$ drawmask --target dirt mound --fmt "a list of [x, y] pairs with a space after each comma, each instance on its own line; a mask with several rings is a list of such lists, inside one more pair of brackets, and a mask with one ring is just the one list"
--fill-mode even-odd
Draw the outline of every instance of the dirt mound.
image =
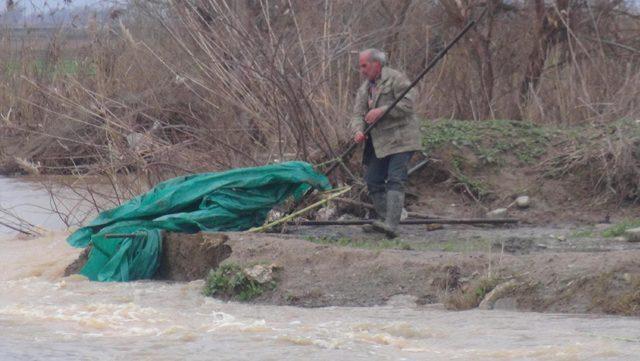
[[231, 255], [231, 248], [226, 244], [228, 237], [224, 234], [219, 233], [213, 234], [202, 233], [194, 234], [167, 233], [163, 240], [163, 250], [158, 271], [157, 269], [155, 278], [164, 280], [183, 281], [189, 281], [197, 279], [203, 279], [211, 269], [217, 268], [220, 263]]
[[[165, 233], [163, 240], [163, 248], [159, 267], [154, 278], [161, 280], [182, 281], [190, 281], [204, 278], [211, 269], [217, 268], [220, 263], [231, 255], [231, 249], [226, 243], [228, 238], [224, 233], [209, 234], [201, 233], [195, 234]], [[88, 246], [76, 260], [65, 269], [65, 276], [78, 273], [86, 263], [90, 249]]]

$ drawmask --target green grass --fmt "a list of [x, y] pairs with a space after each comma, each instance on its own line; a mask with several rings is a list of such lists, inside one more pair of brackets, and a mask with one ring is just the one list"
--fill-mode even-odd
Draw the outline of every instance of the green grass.
[[626, 219], [602, 231], [602, 236], [607, 238], [616, 237], [622, 236], [627, 229], [635, 228], [640, 227], [640, 219]]
[[493, 277], [491, 278], [488, 277], [480, 279], [473, 289], [473, 292], [480, 301], [500, 283], [500, 279]]
[[480, 198], [483, 198], [490, 194], [491, 192], [489, 188], [482, 180], [476, 179], [464, 174], [462, 168], [463, 160], [461, 157], [455, 156], [452, 163], [453, 170], [453, 174], [455, 177], [457, 182], [456, 185], [460, 187], [465, 187], [475, 195]]
[[491, 198], [494, 194], [490, 186], [476, 174], [484, 172], [487, 167], [502, 167], [514, 162], [521, 164], [532, 164], [540, 160], [549, 150], [549, 143], [560, 131], [555, 128], [538, 126], [530, 122], [523, 121], [501, 120], [474, 121], [464, 120], [445, 120], [431, 121], [425, 120], [422, 124], [422, 142], [425, 153], [430, 154], [435, 153], [447, 161], [447, 169], [455, 181], [454, 186], [458, 191], [471, 193], [475, 199], [484, 200]]
[[228, 263], [221, 266], [214, 270], [211, 270], [205, 281], [205, 285], [203, 289], [203, 295], [226, 299], [232, 299], [240, 301], [249, 301], [259, 296], [268, 289], [275, 287], [275, 283], [261, 284], [249, 278], [245, 275], [241, 266], [233, 263]]
[[423, 144], [425, 151], [429, 153], [448, 144], [458, 148], [466, 148], [472, 151], [476, 155], [483, 165], [499, 165], [503, 163], [507, 154], [512, 154], [520, 161], [524, 163], [532, 163], [546, 153], [549, 142], [557, 131], [551, 128], [541, 127], [526, 121], [499, 120], [477, 121], [448, 120], [441, 120], [437, 121], [423, 121]]
[[310, 236], [305, 238], [308, 241], [315, 243], [357, 248], [377, 250], [385, 249], [389, 249], [412, 250], [411, 246], [407, 243], [398, 239], [364, 240], [356, 240], [345, 237], [338, 237], [324, 236], [320, 237]]
[[572, 238], [590, 238], [594, 237], [594, 231], [590, 229], [584, 229], [582, 230], [578, 230], [574, 232], [569, 236]]

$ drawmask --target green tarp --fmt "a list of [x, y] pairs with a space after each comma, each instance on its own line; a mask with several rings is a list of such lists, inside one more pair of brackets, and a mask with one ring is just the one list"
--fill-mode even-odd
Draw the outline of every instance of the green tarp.
[[[127, 281], [152, 277], [157, 269], [162, 248], [161, 230], [188, 233], [219, 231], [239, 231], [262, 225], [271, 209], [291, 196], [298, 198], [311, 187], [327, 191], [331, 186], [325, 176], [315, 172], [310, 164], [303, 162], [288, 162], [252, 168], [243, 168], [217, 173], [208, 173], [178, 177], [162, 182], [148, 192], [134, 198], [118, 207], [102, 212], [88, 225], [79, 229], [68, 237], [67, 242], [75, 247], [92, 246], [88, 261], [80, 273], [95, 281]], [[105, 238], [104, 234], [140, 234], [131, 238]]]

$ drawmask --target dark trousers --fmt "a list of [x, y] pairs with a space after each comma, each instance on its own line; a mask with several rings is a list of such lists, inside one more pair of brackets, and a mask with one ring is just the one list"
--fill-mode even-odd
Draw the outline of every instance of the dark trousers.
[[366, 164], [365, 180], [370, 194], [394, 190], [404, 192], [407, 179], [408, 163], [414, 152], [410, 151], [401, 153], [393, 154], [383, 158], [378, 158], [373, 154], [367, 157]]

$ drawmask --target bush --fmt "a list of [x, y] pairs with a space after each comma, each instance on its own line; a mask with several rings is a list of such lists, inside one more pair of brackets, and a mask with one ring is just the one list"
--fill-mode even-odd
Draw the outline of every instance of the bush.
[[565, 141], [563, 146], [557, 149], [557, 155], [542, 163], [548, 177], [575, 176], [588, 187], [593, 190], [594, 195], [598, 196], [602, 202], [611, 200], [622, 201], [637, 201], [640, 197], [640, 125], [634, 120], [622, 119], [611, 124], [596, 126], [581, 127], [577, 129], [571, 138]]
[[259, 283], [247, 277], [240, 266], [236, 264], [230, 263], [221, 266], [214, 270], [212, 269], [207, 277], [203, 291], [204, 295], [225, 299], [226, 300], [233, 299], [241, 301], [249, 301], [261, 295], [265, 290], [265, 285]]
[[445, 308], [452, 310], [468, 310], [477, 307], [488, 293], [492, 291], [500, 282], [500, 278], [490, 277], [483, 277], [473, 282], [468, 288], [456, 290], [446, 298], [444, 302]]

